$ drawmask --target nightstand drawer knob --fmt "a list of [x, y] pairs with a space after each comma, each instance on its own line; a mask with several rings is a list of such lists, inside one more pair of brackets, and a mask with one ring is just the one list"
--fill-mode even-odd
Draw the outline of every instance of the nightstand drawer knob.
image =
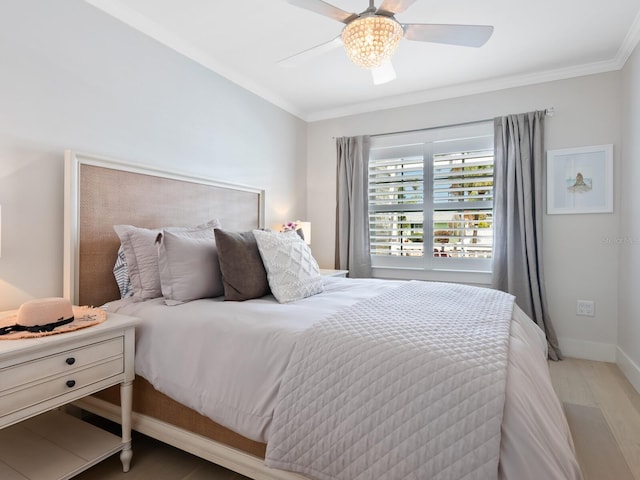
[[71, 388], [75, 386], [76, 383], [75, 380], [68, 380], [66, 383], [67, 387]]
[[73, 365], [75, 362], [76, 361], [74, 357], [68, 357], [70, 358], [66, 358], [66, 360], [65, 360], [68, 365]]

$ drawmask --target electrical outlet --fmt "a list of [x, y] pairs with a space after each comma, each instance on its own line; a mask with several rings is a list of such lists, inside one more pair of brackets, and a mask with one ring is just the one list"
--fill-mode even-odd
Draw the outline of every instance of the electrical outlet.
[[591, 317], [595, 316], [595, 306], [594, 301], [586, 300], [577, 300], [576, 313], [577, 315], [586, 316], [591, 316]]

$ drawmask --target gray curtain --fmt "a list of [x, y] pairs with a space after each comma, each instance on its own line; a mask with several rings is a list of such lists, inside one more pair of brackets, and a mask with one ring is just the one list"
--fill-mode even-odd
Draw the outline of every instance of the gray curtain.
[[512, 294], [516, 297], [516, 302], [546, 333], [549, 359], [559, 360], [561, 356], [555, 332], [549, 318], [545, 292], [542, 259], [543, 172], [544, 160], [544, 111], [531, 112], [494, 118], [495, 135], [494, 186], [494, 226], [493, 287]]
[[335, 269], [349, 270], [349, 277], [371, 277], [371, 267], [369, 233], [368, 202], [368, 164], [370, 145], [370, 138], [366, 136], [336, 138], [337, 156], [337, 191]]

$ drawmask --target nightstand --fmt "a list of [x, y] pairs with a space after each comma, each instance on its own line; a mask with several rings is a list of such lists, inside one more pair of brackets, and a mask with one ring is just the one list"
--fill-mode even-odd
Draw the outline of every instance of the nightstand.
[[[132, 456], [131, 437], [132, 383], [134, 376], [134, 347], [136, 318], [109, 313], [104, 323], [71, 332], [29, 339], [0, 340], [0, 446], [0, 479], [32, 480], [69, 479], [120, 450], [123, 471], [128, 472]], [[122, 433], [119, 437], [63, 412], [55, 409], [115, 384], [120, 384]]]
[[320, 274], [325, 276], [342, 277], [346, 277], [348, 273], [348, 270], [326, 269], [320, 269]]

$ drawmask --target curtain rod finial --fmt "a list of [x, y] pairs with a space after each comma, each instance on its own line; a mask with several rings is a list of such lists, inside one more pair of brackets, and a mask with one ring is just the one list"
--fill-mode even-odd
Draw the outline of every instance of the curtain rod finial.
[[555, 111], [554, 107], [550, 107], [546, 109], [545, 110], [545, 115], [551, 117], [553, 117], [555, 113]]

